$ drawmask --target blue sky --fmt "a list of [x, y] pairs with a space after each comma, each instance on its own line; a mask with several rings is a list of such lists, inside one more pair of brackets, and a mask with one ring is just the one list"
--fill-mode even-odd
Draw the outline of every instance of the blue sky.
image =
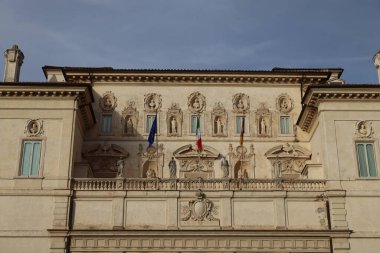
[[0, 0], [0, 50], [4, 51], [13, 44], [18, 44], [25, 56], [20, 81], [44, 81], [44, 76], [40, 67], [46, 65], [129, 68], [188, 69], [225, 69], [266, 70], [275, 67], [300, 68], [317, 68], [340, 67], [345, 69], [342, 78], [351, 83], [377, 83], [377, 75], [371, 59], [380, 48], [379, 0], [275, 0], [108, 0], [34, 0]]

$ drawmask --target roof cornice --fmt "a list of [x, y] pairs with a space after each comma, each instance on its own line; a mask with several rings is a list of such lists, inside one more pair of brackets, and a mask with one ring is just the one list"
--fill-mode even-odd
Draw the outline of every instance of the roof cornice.
[[96, 122], [95, 117], [91, 103], [94, 102], [93, 94], [92, 93], [92, 89], [90, 85], [79, 85], [67, 83], [0, 83], [0, 99], [15, 98], [45, 98], [64, 99], [66, 98], [77, 99], [78, 103], [78, 109], [84, 121], [85, 125], [87, 129], [91, 128]]
[[126, 69], [98, 68], [63, 67], [49, 66], [45, 66], [43, 69], [46, 76], [48, 71], [52, 71], [61, 70], [67, 82], [87, 83], [106, 82], [141, 83], [154, 83], [197, 84], [259, 84], [263, 83], [288, 84], [314, 83], [319, 84], [326, 83], [332, 73], [337, 73], [339, 76], [344, 70], [339, 68], [325, 69], [289, 69], [275, 68], [271, 71], [257, 70], [250, 71], [246, 70], [169, 70]]
[[380, 101], [380, 85], [361, 84], [363, 85], [312, 85], [308, 87], [304, 96], [302, 100], [303, 107], [299, 117], [297, 121], [297, 125], [304, 131], [309, 132], [318, 113], [318, 108], [321, 103], [327, 101], [333, 101], [337, 102], [348, 101]]

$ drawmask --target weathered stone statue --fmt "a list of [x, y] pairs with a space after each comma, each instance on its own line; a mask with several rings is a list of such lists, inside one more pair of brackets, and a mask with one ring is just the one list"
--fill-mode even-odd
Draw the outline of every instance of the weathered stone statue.
[[124, 159], [120, 158], [117, 162], [116, 164], [117, 170], [117, 177], [121, 177], [123, 176], [124, 164]]
[[226, 160], [224, 156], [221, 161], [221, 167], [223, 174], [223, 178], [228, 178], [229, 174], [229, 164], [227, 160]]
[[177, 171], [176, 160], [175, 162], [174, 157], [171, 158], [173, 159], [169, 162], [169, 166], [170, 178], [176, 178], [176, 169]]

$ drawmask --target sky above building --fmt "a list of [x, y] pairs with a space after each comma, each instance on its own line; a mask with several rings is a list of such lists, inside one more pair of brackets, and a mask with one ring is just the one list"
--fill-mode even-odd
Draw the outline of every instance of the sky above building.
[[0, 50], [4, 51], [14, 44], [18, 45], [25, 55], [24, 63], [21, 70], [20, 81], [41, 81], [45, 80], [41, 67], [45, 65], [87, 67], [105, 67], [143, 69], [196, 69], [269, 70], [274, 67], [293, 68], [321, 68], [340, 67], [346, 69], [341, 77], [349, 83], [378, 83], [372, 57], [380, 48], [379, 0], [247, 0], [77, 0], [54, 1], [48, 0], [1, 0], [0, 5]]

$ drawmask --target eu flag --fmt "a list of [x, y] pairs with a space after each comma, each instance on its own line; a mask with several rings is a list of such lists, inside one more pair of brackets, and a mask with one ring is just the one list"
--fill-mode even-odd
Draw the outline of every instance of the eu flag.
[[153, 142], [154, 144], [155, 133], [156, 135], [157, 123], [157, 118], [156, 116], [152, 124], [150, 131], [148, 140], [149, 144], [149, 146], [152, 146]]

